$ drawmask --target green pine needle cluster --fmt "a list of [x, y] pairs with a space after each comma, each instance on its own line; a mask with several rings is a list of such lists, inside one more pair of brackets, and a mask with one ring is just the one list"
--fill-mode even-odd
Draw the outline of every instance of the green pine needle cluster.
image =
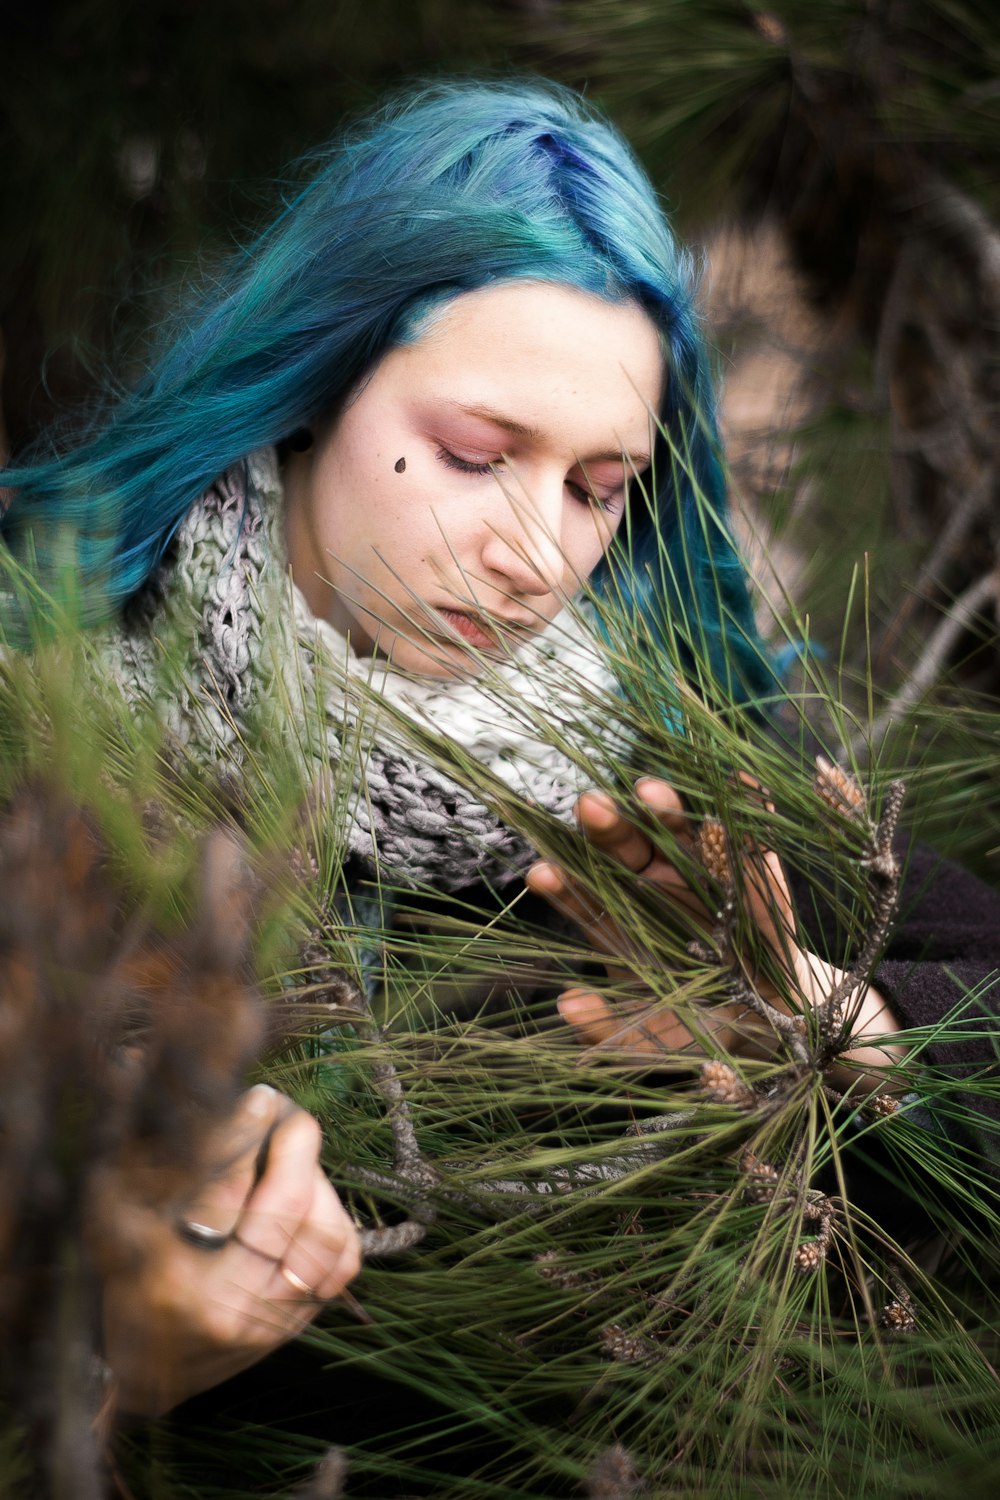
[[[423, 892], [343, 889], [343, 811], [353, 793], [347, 776], [335, 777], [319, 812], [288, 740], [262, 719], [237, 786], [215, 782], [105, 681], [99, 649], [64, 621], [35, 652], [0, 660], [0, 789], [5, 800], [42, 775], [96, 818], [125, 891], [174, 927], [191, 919], [190, 874], [209, 829], [231, 827], [270, 896], [260, 904], [254, 962], [274, 1022], [257, 1070], [322, 1118], [329, 1172], [365, 1231], [365, 1273], [303, 1341], [314, 1404], [288, 1425], [221, 1416], [123, 1435], [118, 1461], [135, 1496], [286, 1494], [308, 1481], [331, 1442], [346, 1450], [345, 1495], [528, 1498], [610, 1493], [717, 1497], [987, 1495], [1000, 1475], [1000, 1402], [996, 1376], [997, 1154], [969, 1102], [999, 1087], [988, 1077], [957, 1087], [920, 1061], [932, 1041], [970, 1034], [962, 1010], [909, 1037], [910, 1055], [873, 1095], [860, 1075], [832, 1087], [823, 1065], [848, 1043], [851, 1017], [804, 1015], [755, 1055], [730, 1055], [709, 1021], [732, 996], [732, 956], [766, 979], [792, 1018], [803, 1009], [786, 975], [756, 940], [744, 849], [773, 849], [818, 904], [833, 905], [842, 938], [830, 960], [846, 966], [878, 918], [871, 843], [896, 794], [891, 763], [816, 773], [814, 734], [832, 764], [864, 723], [848, 721], [821, 666], [808, 656], [773, 736], [762, 732], [758, 706], [740, 711], [680, 684], [677, 643], [654, 642], [621, 602], [595, 642], [619, 677], [621, 693], [582, 705], [572, 724], [505, 696], [500, 675], [483, 678], [501, 711], [560, 746], [588, 783], [627, 801], [636, 775], [655, 773], [673, 781], [696, 821], [725, 829], [723, 865], [700, 862], [659, 826], [643, 825], [720, 916], [712, 932], [669, 910], [651, 888], [487, 772], [456, 743], [410, 724], [372, 692], [364, 711], [496, 808], [538, 851], [568, 868], [624, 936], [624, 956], [611, 973], [577, 928], [553, 920], [516, 882], [449, 900]], [[554, 997], [581, 980], [621, 1009], [623, 1030], [667, 1007], [685, 1020], [705, 1051], [681, 1048], [637, 1061], [608, 1046], [582, 1048], [556, 1018]], [[371, 1002], [360, 985], [359, 946], [375, 954], [380, 982]], [[600, 1490], [610, 1463], [620, 1489]], [[18, 1494], [13, 1457], [6, 1492]], [[321, 729], [300, 723], [303, 743]]]

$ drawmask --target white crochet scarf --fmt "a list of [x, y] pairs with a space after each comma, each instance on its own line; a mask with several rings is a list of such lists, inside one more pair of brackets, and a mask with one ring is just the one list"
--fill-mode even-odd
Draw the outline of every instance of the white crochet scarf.
[[[314, 616], [287, 576], [280, 481], [274, 451], [267, 448], [230, 470], [192, 508], [179, 528], [170, 558], [104, 646], [108, 666], [130, 699], [156, 701], [172, 735], [201, 761], [239, 769], [262, 704], [281, 712], [284, 733], [295, 738], [309, 784], [322, 788], [337, 783], [339, 806], [348, 806], [344, 848], [368, 871], [399, 885], [455, 891], [484, 878], [500, 883], [524, 867], [532, 851], [482, 799], [411, 747], [407, 723], [458, 743], [509, 789], [566, 820], [588, 778], [559, 744], [593, 744], [598, 722], [612, 741], [617, 690], [583, 616], [567, 609], [533, 641], [467, 679], [419, 678], [394, 671], [385, 662], [355, 656], [345, 638]], [[187, 644], [178, 665], [158, 645], [178, 633]]]

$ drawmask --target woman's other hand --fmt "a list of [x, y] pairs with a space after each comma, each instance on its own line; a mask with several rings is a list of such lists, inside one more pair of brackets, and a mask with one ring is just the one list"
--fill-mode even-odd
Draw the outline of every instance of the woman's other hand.
[[[742, 888], [750, 917], [803, 1009], [817, 1005], [842, 980], [844, 972], [796, 943], [794, 911], [785, 875], [776, 852], [755, 847], [745, 849]], [[598, 1046], [624, 1060], [648, 1063], [653, 1058], [698, 1049], [698, 1043], [679, 1016], [658, 998], [613, 1006], [597, 991], [573, 989], [559, 997], [559, 1012], [587, 1045]], [[708, 935], [717, 920], [677, 866], [663, 855], [638, 824], [606, 792], [584, 792], [576, 806], [580, 828], [591, 843], [635, 873]], [[527, 885], [578, 924], [596, 950], [615, 960], [635, 950], [617, 925], [560, 866], [541, 861], [528, 871]], [[868, 986], [848, 1008], [859, 1011], [854, 1022], [855, 1046], [844, 1056], [865, 1068], [879, 1068], [899, 1058], [902, 1050], [891, 1045], [869, 1046], [864, 1037], [894, 1033], [899, 1027], [878, 990]], [[635, 792], [646, 817], [655, 819], [693, 861], [705, 863], [695, 830], [675, 789], [666, 781], [649, 777], [636, 782]], [[729, 1052], [773, 1050], [775, 1035], [761, 1018], [724, 1003], [701, 1012], [704, 1027]], [[754, 976], [766, 1002], [786, 1012], [788, 1008], [777, 989]], [[844, 1082], [857, 1078], [857, 1072], [845, 1070]]]
[[275, 1090], [261, 1084], [244, 1095], [234, 1115], [213, 1139], [208, 1159], [220, 1164], [195, 1200], [187, 1201], [174, 1221], [140, 1203], [120, 1203], [116, 1217], [128, 1242], [122, 1265], [105, 1279], [103, 1301], [105, 1356], [115, 1379], [117, 1408], [152, 1417], [247, 1368], [301, 1331], [358, 1272], [361, 1260], [358, 1232], [319, 1164], [321, 1137], [317, 1121]]

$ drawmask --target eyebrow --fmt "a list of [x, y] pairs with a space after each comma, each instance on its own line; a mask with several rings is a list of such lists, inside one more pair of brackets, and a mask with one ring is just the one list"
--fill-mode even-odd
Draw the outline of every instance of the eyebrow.
[[[456, 409], [466, 415], [485, 420], [507, 432], [537, 442], [541, 437], [540, 431], [511, 417], [496, 409], [485, 405], [455, 403]], [[637, 469], [643, 469], [650, 464], [650, 455], [644, 452], [632, 453], [618, 449], [589, 455], [582, 463], [591, 464], [626, 461]]]

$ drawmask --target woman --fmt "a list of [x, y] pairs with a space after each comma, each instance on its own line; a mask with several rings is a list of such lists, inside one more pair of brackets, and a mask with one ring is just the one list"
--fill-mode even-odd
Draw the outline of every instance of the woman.
[[[580, 99], [549, 84], [517, 82], [436, 84], [377, 112], [319, 159], [309, 182], [168, 336], [145, 381], [68, 453], [26, 458], [0, 475], [14, 497], [3, 524], [9, 546], [55, 558], [54, 532], [74, 527], [84, 613], [105, 631], [109, 668], [135, 699], [165, 695], [157, 641], [169, 625], [187, 639], [183, 674], [167, 683], [165, 718], [191, 754], [236, 768], [255, 714], [284, 693], [290, 723], [299, 699], [325, 699], [326, 735], [300, 752], [315, 780], [339, 766], [359, 727], [348, 687], [378, 663], [384, 695], [467, 744], [504, 782], [565, 817], [582, 791], [565, 756], [496, 719], [485, 680], [528, 681], [525, 662], [578, 660], [587, 690], [608, 690], [565, 607], [586, 579], [601, 594], [631, 597], [655, 639], [681, 620], [710, 667], [719, 699], [765, 703], [777, 686], [752, 621], [742, 569], [723, 524], [704, 528], [697, 492], [722, 516], [724, 500], [707, 365], [692, 299], [691, 267], [673, 240], [648, 182], [618, 135]], [[316, 1126], [274, 1093], [253, 1090], [218, 1146], [229, 1167], [176, 1224], [150, 1223], [143, 1268], [105, 1293], [107, 1352], [127, 1409], [156, 1412], [242, 1368], [300, 1329], [358, 1270], [357, 1234], [317, 1164]], [[486, 875], [496, 885], [525, 870], [524, 846], [478, 798], [390, 736], [367, 743], [364, 777], [342, 833], [348, 870], [392, 884], [457, 891]], [[690, 836], [680, 799], [665, 781], [645, 779], [631, 811], [601, 793], [582, 796], [576, 809], [583, 832], [670, 901], [698, 908], [680, 873], [639, 828], [640, 811], [683, 839]], [[855, 1060], [875, 1069], [894, 1053], [888, 1034], [944, 1004], [940, 962], [923, 983], [858, 993]], [[764, 867], [763, 934], [808, 1002], [830, 991], [839, 971], [791, 943], [784, 878], [773, 861]], [[610, 949], [616, 943], [557, 864], [534, 865], [528, 882]], [[609, 1035], [616, 1022], [598, 995], [564, 996], [561, 1012], [591, 1040]], [[935, 959], [965, 963], [969, 979], [992, 966], [976, 929], [959, 952], [942, 940]], [[676, 567], [653, 567], [662, 545]], [[264, 649], [265, 621], [280, 645]]]

